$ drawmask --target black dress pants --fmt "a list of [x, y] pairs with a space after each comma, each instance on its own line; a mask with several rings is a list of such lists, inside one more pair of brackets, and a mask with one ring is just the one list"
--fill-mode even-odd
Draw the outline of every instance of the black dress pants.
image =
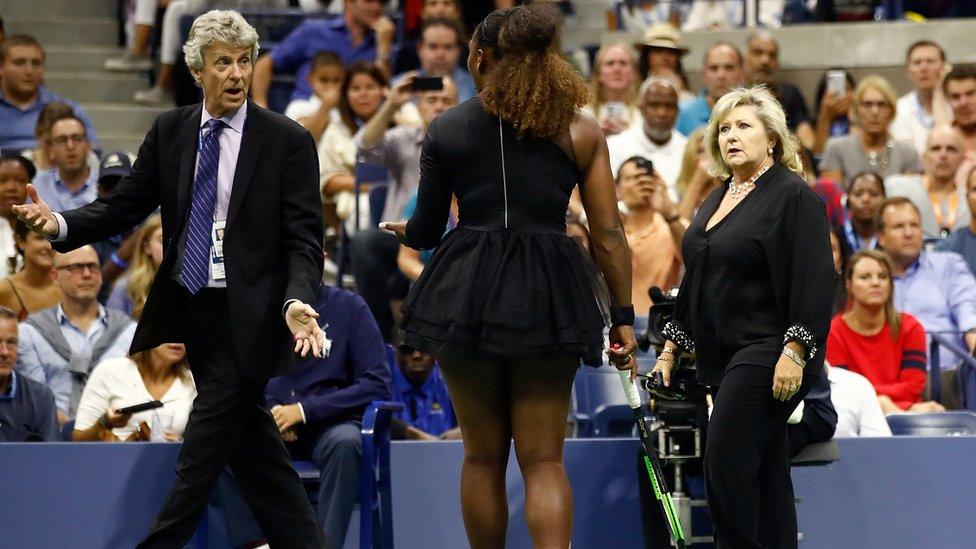
[[790, 447], [787, 432], [787, 420], [798, 403], [806, 394], [815, 380], [813, 376], [805, 375], [799, 391], [785, 403], [772, 397], [773, 368], [754, 365], [737, 365], [726, 372], [715, 395], [714, 406], [708, 426], [704, 462], [708, 506], [714, 527], [716, 548], [797, 548], [797, 528], [794, 495], [790, 473]]
[[409, 282], [399, 269], [397, 263], [399, 244], [394, 236], [378, 229], [367, 229], [357, 233], [353, 238], [351, 244], [351, 268], [356, 281], [358, 292], [363, 298], [376, 320], [385, 341], [391, 341], [394, 321], [390, 301], [395, 298], [404, 298], [409, 288]]
[[176, 468], [176, 480], [147, 537], [139, 546], [147, 548], [182, 548], [196, 530], [209, 497], [225, 464], [229, 466], [266, 539], [274, 547], [299, 548], [320, 548], [325, 546], [305, 491], [293, 466], [275, 422], [265, 404], [263, 389], [243, 377], [233, 346], [226, 289], [204, 289], [191, 298], [187, 314], [187, 355], [198, 393], [191, 410]]

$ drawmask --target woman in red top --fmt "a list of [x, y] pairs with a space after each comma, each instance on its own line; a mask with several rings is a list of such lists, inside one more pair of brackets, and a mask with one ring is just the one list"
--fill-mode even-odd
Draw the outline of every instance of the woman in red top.
[[863, 250], [856, 253], [849, 262], [845, 274], [845, 285], [849, 296], [846, 310], [833, 318], [827, 342], [826, 357], [831, 366], [845, 368], [865, 376], [875, 388], [884, 413], [906, 411], [934, 411], [941, 406], [933, 402], [919, 403], [925, 383], [927, 359], [925, 333], [921, 324], [910, 314], [896, 312], [893, 303], [892, 267], [886, 255], [876, 250]]

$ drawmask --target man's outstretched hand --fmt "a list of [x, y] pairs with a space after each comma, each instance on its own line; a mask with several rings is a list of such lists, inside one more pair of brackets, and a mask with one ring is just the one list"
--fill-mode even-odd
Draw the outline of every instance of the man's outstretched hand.
[[20, 205], [14, 205], [12, 209], [18, 219], [25, 223], [29, 229], [44, 237], [49, 238], [57, 237], [59, 233], [59, 227], [57, 221], [48, 205], [44, 201], [40, 199], [35, 188], [32, 184], [27, 184], [27, 190], [28, 196], [32, 203]]
[[285, 316], [286, 322], [295, 342], [294, 352], [305, 358], [311, 350], [313, 357], [324, 357], [323, 352], [325, 341], [325, 335], [316, 320], [319, 315], [312, 306], [296, 300], [289, 303]]

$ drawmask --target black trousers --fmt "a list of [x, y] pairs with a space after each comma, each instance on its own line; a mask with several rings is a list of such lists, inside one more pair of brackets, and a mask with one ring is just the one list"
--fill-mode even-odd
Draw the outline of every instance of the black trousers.
[[357, 233], [353, 238], [351, 244], [351, 267], [360, 294], [364, 299], [377, 322], [384, 340], [391, 341], [394, 321], [391, 309], [391, 300], [395, 298], [404, 298], [409, 288], [409, 282], [399, 269], [397, 263], [399, 244], [394, 236], [378, 229], [367, 229]]
[[184, 546], [195, 532], [209, 497], [225, 464], [229, 465], [245, 498], [269, 543], [276, 547], [299, 548], [320, 548], [325, 546], [309, 502], [274, 420], [266, 406], [262, 387], [248, 382], [241, 373], [233, 347], [226, 289], [204, 289], [191, 299], [187, 314], [187, 355], [198, 393], [191, 410], [176, 468], [176, 480], [147, 537], [139, 546], [147, 548], [179, 548]]
[[793, 487], [790, 475], [790, 447], [787, 432], [787, 420], [798, 403], [808, 393], [815, 377], [804, 376], [800, 390], [785, 403], [772, 397], [773, 369], [765, 366], [738, 365], [726, 372], [715, 395], [714, 406], [708, 427], [705, 450], [704, 467], [708, 506], [713, 523], [716, 548], [797, 548], [797, 529]]

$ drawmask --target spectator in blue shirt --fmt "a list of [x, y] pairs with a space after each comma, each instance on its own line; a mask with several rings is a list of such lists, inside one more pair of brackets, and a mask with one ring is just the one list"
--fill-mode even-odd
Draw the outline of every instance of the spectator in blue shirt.
[[54, 307], [32, 314], [20, 325], [19, 362], [18, 368], [25, 376], [45, 384], [54, 392], [61, 420], [74, 417], [83, 390], [92, 368], [103, 359], [127, 356], [135, 329], [135, 323], [124, 313], [103, 307], [96, 299], [101, 285], [101, 274], [97, 254], [91, 246], [85, 246], [64, 254], [55, 254], [53, 276], [63, 295], [61, 303]]
[[306, 99], [314, 92], [307, 80], [313, 57], [322, 50], [336, 53], [346, 67], [357, 61], [375, 62], [389, 79], [392, 75], [391, 57], [396, 28], [392, 21], [383, 14], [383, 7], [387, 0], [345, 0], [343, 17], [325, 20], [315, 19], [304, 22], [287, 36], [270, 54], [261, 57], [254, 66], [252, 86], [252, 97], [258, 105], [267, 107], [267, 95], [274, 73], [295, 73], [296, 86], [291, 99]]
[[95, 148], [99, 149], [93, 126], [87, 114], [74, 102], [61, 97], [47, 89], [43, 84], [45, 55], [40, 43], [32, 37], [23, 35], [10, 36], [0, 46], [0, 148], [8, 152], [23, 151], [33, 149], [37, 146], [35, 131], [39, 114], [46, 105], [53, 102], [66, 103], [83, 122]]
[[406, 346], [400, 346], [396, 352], [396, 366], [393, 370], [393, 400], [404, 404], [404, 410], [394, 414], [393, 437], [424, 440], [459, 439], [461, 434], [446, 383], [437, 364], [432, 355], [423, 353]]
[[16, 313], [5, 307], [0, 307], [0, 442], [51, 441], [59, 441], [59, 434], [54, 397], [50, 389], [39, 383], [23, 376], [14, 371], [17, 362], [18, 332]]
[[743, 55], [737, 47], [727, 42], [718, 42], [709, 47], [704, 56], [703, 65], [703, 79], [705, 87], [695, 98], [682, 102], [679, 106], [679, 113], [676, 125], [676, 129], [686, 136], [698, 128], [706, 125], [711, 115], [712, 107], [719, 98], [729, 90], [744, 83], [746, 77], [743, 64]]
[[[949, 236], [936, 245], [936, 250], [956, 252], [962, 256], [971, 270], [976, 274], [976, 216], [972, 216], [968, 225], [957, 229]], [[970, 212], [976, 212], [976, 169], [971, 169], [965, 177], [966, 187], [966, 198]]]
[[267, 402], [294, 459], [311, 459], [321, 469], [317, 518], [331, 547], [342, 547], [352, 511], [357, 501], [361, 455], [361, 421], [365, 408], [371, 401], [390, 398], [390, 373], [384, 342], [374, 319], [362, 298], [348, 291], [323, 285], [319, 290], [315, 308], [319, 315], [318, 321], [326, 335], [326, 357], [305, 359], [289, 374], [270, 380], [265, 390]]
[[91, 149], [85, 125], [81, 119], [72, 114], [63, 116], [52, 124], [50, 135], [51, 148], [50, 157], [53, 167], [49, 170], [39, 173], [33, 181], [39, 197], [57, 211], [64, 211], [82, 207], [94, 201], [97, 197], [98, 167], [89, 167], [88, 162], [88, 155]]
[[449, 76], [453, 81], [457, 90], [457, 103], [463, 103], [477, 94], [473, 79], [466, 69], [459, 64], [462, 47], [463, 33], [458, 22], [447, 18], [430, 18], [424, 20], [421, 26], [417, 48], [420, 65], [419, 76]]
[[[971, 353], [976, 347], [976, 280], [962, 257], [956, 253], [940, 251], [923, 251], [923, 238], [921, 228], [921, 217], [917, 207], [910, 199], [903, 197], [885, 199], [879, 211], [878, 242], [892, 261], [894, 268], [895, 307], [898, 311], [911, 314], [921, 323], [927, 333], [940, 333], [961, 349]], [[957, 407], [954, 397], [957, 393], [956, 360], [945, 359], [941, 362], [943, 381], [942, 388], [943, 404], [950, 409]]]

